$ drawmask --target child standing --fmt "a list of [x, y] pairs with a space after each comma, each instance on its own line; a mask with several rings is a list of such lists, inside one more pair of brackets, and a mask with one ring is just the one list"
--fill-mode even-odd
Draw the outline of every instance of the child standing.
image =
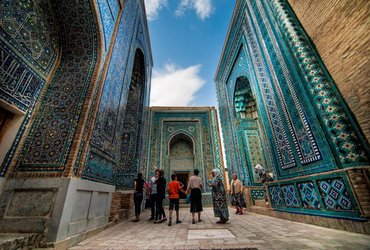
[[177, 181], [177, 177], [176, 174], [172, 174], [171, 177], [172, 181], [169, 183], [168, 188], [168, 192], [170, 201], [169, 210], [169, 221], [168, 226], [171, 226], [172, 224], [172, 212], [174, 207], [175, 207], [176, 215], [176, 224], [181, 223], [181, 222], [179, 219], [179, 191], [184, 192], [182, 193], [186, 194], [185, 191], [182, 190], [183, 185], [182, 185]]

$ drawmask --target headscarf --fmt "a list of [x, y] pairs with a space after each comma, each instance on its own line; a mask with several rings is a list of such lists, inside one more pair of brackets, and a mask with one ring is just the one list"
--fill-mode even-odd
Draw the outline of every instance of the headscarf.
[[[238, 193], [242, 192], [242, 188], [243, 186], [241, 181], [237, 178], [235, 180], [233, 179], [232, 178], [231, 183], [232, 193]], [[237, 174], [236, 173], [232, 173], [234, 174], [232, 175], [237, 177]]]
[[215, 175], [215, 177], [219, 177], [221, 173], [219, 169], [213, 169], [212, 171]]
[[259, 164], [258, 163], [255, 167], [256, 170], [263, 170], [264, 168]]

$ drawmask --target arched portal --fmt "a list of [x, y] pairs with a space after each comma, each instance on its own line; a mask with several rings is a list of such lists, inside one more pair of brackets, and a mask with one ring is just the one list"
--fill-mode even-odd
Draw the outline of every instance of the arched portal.
[[[191, 172], [194, 168], [194, 143], [191, 137], [183, 133], [179, 133], [172, 137], [169, 141], [169, 146], [168, 144], [169, 152], [169, 170], [170, 174], [175, 173], [177, 176], [179, 181], [184, 185], [184, 189], [186, 189], [189, 176]], [[180, 192], [180, 198], [185, 198], [185, 196]]]
[[236, 118], [239, 121], [237, 126], [239, 126], [238, 131], [238, 137], [243, 148], [244, 154], [246, 158], [246, 171], [249, 173], [251, 185], [260, 182], [258, 175], [255, 174], [254, 168], [258, 163], [267, 169], [265, 152], [263, 144], [263, 131], [261, 130], [256, 100], [252, 92], [251, 86], [246, 76], [241, 76], [236, 79], [234, 95], [234, 110]]
[[140, 49], [137, 49], [135, 53], [135, 57], [127, 101], [124, 119], [122, 138], [122, 142], [121, 159], [117, 186], [123, 188], [132, 188], [132, 183], [134, 178], [137, 173], [141, 148], [143, 115], [145, 80], [145, 60], [144, 55]]
[[237, 117], [242, 119], [247, 118], [258, 118], [257, 114], [256, 103], [254, 98], [252, 92], [250, 84], [248, 80], [245, 76], [241, 76], [236, 79], [235, 89], [234, 96], [234, 106], [235, 112]]

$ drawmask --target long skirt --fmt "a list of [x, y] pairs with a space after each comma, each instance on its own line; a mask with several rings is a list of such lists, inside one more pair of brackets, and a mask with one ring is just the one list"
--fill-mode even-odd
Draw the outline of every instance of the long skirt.
[[246, 207], [246, 204], [244, 199], [243, 194], [241, 191], [240, 193], [236, 193], [231, 195], [231, 204], [234, 206], [242, 207]]
[[220, 190], [215, 191], [212, 192], [212, 196], [214, 212], [215, 217], [220, 217], [221, 220], [224, 221], [228, 220], [229, 216], [225, 192]]
[[197, 188], [198, 189], [191, 189], [190, 202], [191, 206], [190, 207], [190, 212], [199, 212], [203, 211], [202, 206], [202, 197], [201, 190]]

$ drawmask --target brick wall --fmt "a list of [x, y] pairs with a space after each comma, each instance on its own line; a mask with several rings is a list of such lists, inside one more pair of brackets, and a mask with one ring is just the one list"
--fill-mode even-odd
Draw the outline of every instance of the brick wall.
[[368, 61], [370, 54], [369, 18], [370, 6], [370, 1], [366, 0], [309, 0], [305, 1], [299, 0], [288, 0], [304, 28], [314, 43], [329, 72], [334, 79], [338, 87], [358, 121], [368, 141], [370, 141], [370, 64]]
[[369, 176], [369, 169], [354, 169], [348, 171], [348, 175], [359, 204], [361, 208], [361, 211], [364, 217], [370, 218], [370, 184], [368, 176]]
[[115, 222], [123, 220], [129, 218], [133, 213], [134, 204], [133, 197], [133, 192], [125, 192], [117, 191], [113, 193], [112, 198], [112, 202], [109, 219], [110, 222], [114, 221]]

